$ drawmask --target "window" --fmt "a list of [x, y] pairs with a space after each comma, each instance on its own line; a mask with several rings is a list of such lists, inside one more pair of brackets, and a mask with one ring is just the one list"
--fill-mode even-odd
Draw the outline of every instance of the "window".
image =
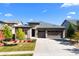
[[32, 37], [35, 37], [35, 29], [32, 29]]

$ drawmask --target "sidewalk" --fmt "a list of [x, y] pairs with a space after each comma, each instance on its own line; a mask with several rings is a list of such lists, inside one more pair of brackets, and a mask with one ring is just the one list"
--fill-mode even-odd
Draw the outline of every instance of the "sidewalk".
[[14, 52], [0, 52], [0, 55], [5, 55], [16, 54], [30, 54], [35, 52], [33, 51], [18, 51]]

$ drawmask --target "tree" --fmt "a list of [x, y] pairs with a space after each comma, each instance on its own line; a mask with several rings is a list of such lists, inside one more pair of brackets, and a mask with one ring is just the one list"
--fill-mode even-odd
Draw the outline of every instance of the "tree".
[[79, 25], [76, 25], [77, 31], [79, 31]]
[[21, 28], [19, 28], [16, 33], [16, 35], [17, 39], [21, 40], [25, 39], [25, 34]]
[[3, 33], [6, 41], [8, 41], [12, 39], [13, 35], [12, 36], [12, 31], [10, 27], [11, 26], [5, 25], [4, 25], [3, 29]]
[[75, 32], [75, 30], [72, 24], [69, 24], [68, 28], [67, 29], [67, 36], [68, 38], [72, 38]]
[[75, 39], [78, 43], [79, 39], [79, 30], [78, 32], [75, 32], [74, 36], [73, 34], [74, 41]]

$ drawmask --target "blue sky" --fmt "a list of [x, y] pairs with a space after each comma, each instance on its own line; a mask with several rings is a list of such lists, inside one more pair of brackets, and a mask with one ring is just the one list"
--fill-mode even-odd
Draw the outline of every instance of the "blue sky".
[[54, 24], [60, 25], [66, 18], [73, 19], [79, 19], [79, 4], [75, 3], [77, 4], [71, 3], [13, 3], [15, 4], [9, 3], [2, 3], [4, 4], [0, 4], [0, 20], [9, 20], [7, 21], [12, 20], [18, 20], [23, 22], [26, 23], [30, 21], [42, 21]]

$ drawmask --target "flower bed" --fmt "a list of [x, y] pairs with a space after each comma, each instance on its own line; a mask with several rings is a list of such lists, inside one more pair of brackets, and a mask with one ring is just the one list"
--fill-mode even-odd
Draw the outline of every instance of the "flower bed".
[[34, 51], [36, 41], [32, 42], [29, 43], [27, 42], [21, 43], [16, 44], [18, 45], [10, 46], [4, 46], [0, 47], [0, 52], [5, 52], [18, 51]]
[[2, 41], [2, 43], [0, 43], [0, 46], [7, 46], [8, 45], [9, 46], [16, 45], [20, 43], [31, 43], [36, 41], [37, 40], [28, 39], [26, 40], [16, 40], [6, 41]]
[[12, 40], [9, 42], [18, 43], [25, 43], [23, 42], [29, 43], [35, 41], [30, 39], [28, 40]]
[[0, 46], [4, 46], [4, 43], [0, 43]]

